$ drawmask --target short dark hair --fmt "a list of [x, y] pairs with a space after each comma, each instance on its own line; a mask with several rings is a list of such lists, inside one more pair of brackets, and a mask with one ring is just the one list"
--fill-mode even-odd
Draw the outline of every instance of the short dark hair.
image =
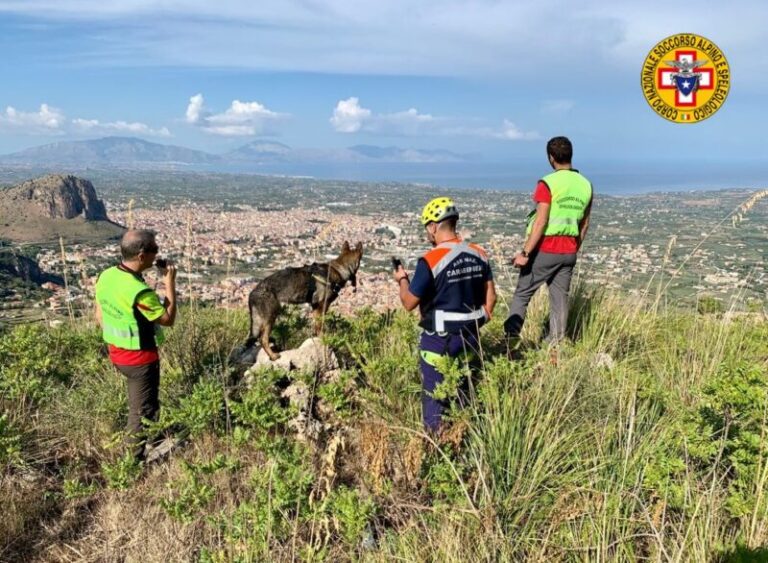
[[438, 223], [438, 228], [442, 230], [451, 230], [455, 232], [459, 217], [454, 216], [446, 218]]
[[125, 233], [121, 240], [120, 249], [123, 260], [131, 260], [135, 258], [142, 252], [155, 253], [159, 250], [155, 239], [156, 233], [150, 230], [132, 230]]
[[547, 144], [547, 154], [552, 157], [555, 162], [559, 164], [570, 164], [572, 160], [573, 152], [572, 142], [566, 137], [560, 135], [549, 140]]

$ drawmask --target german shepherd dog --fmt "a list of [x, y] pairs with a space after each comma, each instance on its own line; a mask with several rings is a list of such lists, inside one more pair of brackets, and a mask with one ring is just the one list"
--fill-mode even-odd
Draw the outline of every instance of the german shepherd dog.
[[345, 241], [339, 256], [327, 263], [314, 263], [298, 267], [287, 267], [272, 274], [260, 282], [251, 292], [248, 300], [250, 315], [250, 336], [245, 346], [250, 346], [260, 339], [262, 347], [273, 362], [281, 357], [270, 348], [269, 336], [283, 303], [299, 304], [306, 303], [311, 304], [316, 334], [320, 328], [320, 318], [327, 310], [330, 304], [336, 300], [341, 289], [349, 282], [356, 291], [357, 284], [356, 274], [363, 254], [362, 242], [358, 242], [355, 248], [350, 248], [349, 243]]

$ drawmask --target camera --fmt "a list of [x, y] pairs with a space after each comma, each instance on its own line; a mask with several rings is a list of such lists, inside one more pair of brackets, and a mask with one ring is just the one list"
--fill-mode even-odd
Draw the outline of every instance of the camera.
[[401, 266], [402, 268], [402, 263], [400, 259], [393, 257], [391, 257], [391, 262], [393, 270], [393, 271], [397, 271]]
[[155, 262], [155, 266], [160, 269], [164, 269], [168, 267], [168, 262], [167, 260], [162, 258], [158, 258]]

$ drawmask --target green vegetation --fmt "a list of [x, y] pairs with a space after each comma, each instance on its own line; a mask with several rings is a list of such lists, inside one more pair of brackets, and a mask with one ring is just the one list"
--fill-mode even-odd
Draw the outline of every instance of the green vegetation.
[[[334, 379], [263, 369], [242, 378], [226, 360], [248, 332], [245, 313], [202, 308], [184, 308], [164, 350], [160, 421], [149, 430], [187, 436], [187, 443], [161, 462], [142, 467], [126, 457], [121, 434], [127, 411], [123, 382], [103, 354], [97, 329], [83, 325], [58, 327], [24, 326], [6, 330], [0, 339], [0, 491], [0, 554], [10, 560], [58, 560], [311, 561], [519, 561], [523, 560], [572, 561], [750, 561], [764, 557], [768, 534], [768, 364], [765, 355], [768, 323], [760, 313], [730, 317], [710, 304], [687, 312], [577, 288], [569, 326], [570, 341], [553, 352], [536, 346], [546, 309], [544, 296], [533, 301], [518, 360], [508, 360], [499, 317], [484, 331], [480, 374], [473, 382], [473, 406], [455, 411], [440, 438], [425, 436], [421, 431], [417, 351], [418, 328], [412, 315], [361, 311], [355, 318], [327, 317], [324, 338], [334, 349], [343, 367]], [[297, 407], [282, 394], [293, 383], [312, 390], [313, 413], [323, 427], [315, 439], [296, 431]], [[302, 316], [290, 313], [276, 330], [279, 338], [295, 344], [310, 334]], [[439, 390], [446, 398], [454, 394], [468, 370], [459, 362], [444, 367], [451, 380]]]
[[31, 265], [36, 266], [34, 259], [39, 249], [35, 247], [21, 248], [15, 248], [6, 240], [0, 238], [0, 298], [7, 298], [17, 295], [28, 300], [39, 299], [47, 293], [39, 287], [40, 279], [35, 279], [35, 272], [26, 271], [32, 269]]

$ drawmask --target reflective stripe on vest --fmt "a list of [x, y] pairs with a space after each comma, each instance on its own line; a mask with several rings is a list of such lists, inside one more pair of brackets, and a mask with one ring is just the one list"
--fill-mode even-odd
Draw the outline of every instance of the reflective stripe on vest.
[[[138, 296], [142, 293], [151, 289], [147, 284], [129, 272], [124, 271], [117, 267], [112, 267], [101, 273], [96, 284], [96, 298], [99, 303], [102, 314], [102, 335], [104, 341], [117, 347], [128, 350], [142, 350], [140, 325], [135, 316], [134, 305]], [[164, 335], [160, 327], [147, 321], [151, 327], [153, 338], [151, 343], [146, 342], [149, 337], [145, 338], [145, 350], [151, 345], [151, 350], [164, 341]]]
[[[577, 171], [571, 170], [559, 170], [544, 177], [542, 181], [546, 183], [550, 190], [552, 200], [546, 229], [544, 233], [545, 236], [579, 236], [579, 225], [592, 198], [592, 187], [589, 181]], [[535, 210], [528, 217], [528, 222], [526, 234], [531, 234], [535, 217]]]
[[472, 329], [482, 326], [488, 319], [482, 306], [485, 296], [485, 278], [488, 267], [488, 258], [479, 246], [460, 240], [452, 240], [441, 243], [425, 255], [424, 259], [431, 271], [434, 281], [436, 293], [428, 302], [420, 303], [422, 318], [420, 325], [427, 330], [442, 333], [457, 333], [465, 328]]
[[434, 310], [434, 317], [435, 321], [434, 326], [436, 332], [445, 332], [445, 322], [462, 322], [484, 319], [486, 315], [484, 309], [482, 308], [466, 313], [445, 311], [443, 310]]
[[443, 256], [437, 264], [431, 268], [434, 279], [454, 260], [462, 253], [466, 253], [478, 257], [484, 262], [488, 260], [477, 250], [473, 248], [467, 243], [463, 241], [458, 243], [452, 242], [445, 242], [435, 247], [438, 248], [450, 248], [449, 252]]

